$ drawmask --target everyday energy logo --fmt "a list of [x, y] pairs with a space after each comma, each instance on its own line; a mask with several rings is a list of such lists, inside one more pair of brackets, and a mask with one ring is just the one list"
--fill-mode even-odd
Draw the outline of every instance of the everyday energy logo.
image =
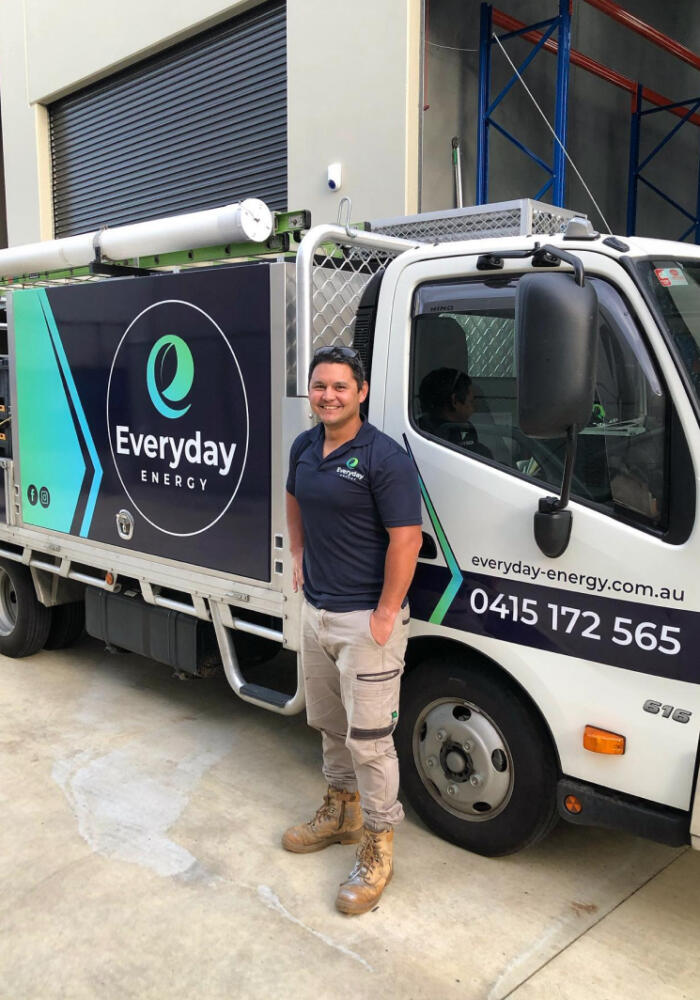
[[[178, 410], [165, 402], [163, 397], [173, 403], [179, 403], [185, 398], [191, 389], [194, 377], [194, 363], [190, 349], [182, 337], [165, 335], [155, 343], [149, 355], [147, 366], [147, 387], [153, 405], [163, 416], [174, 419], [183, 415], [190, 409], [190, 404]], [[159, 390], [159, 384], [163, 385], [163, 371], [169, 355], [173, 350], [175, 358], [175, 374], [165, 388]]]
[[340, 477], [352, 481], [359, 482], [364, 479], [364, 474], [356, 471], [359, 464], [359, 457], [353, 456], [346, 460], [344, 467], [340, 465], [336, 467], [336, 474]]
[[249, 418], [246, 391], [237, 358], [226, 336], [211, 316], [192, 303], [180, 300], [165, 300], [147, 307], [129, 324], [116, 349], [110, 372], [107, 395], [107, 420], [112, 458], [121, 486], [134, 507], [156, 529], [170, 535], [185, 537], [205, 532], [220, 519], [233, 502], [241, 482], [248, 452]]

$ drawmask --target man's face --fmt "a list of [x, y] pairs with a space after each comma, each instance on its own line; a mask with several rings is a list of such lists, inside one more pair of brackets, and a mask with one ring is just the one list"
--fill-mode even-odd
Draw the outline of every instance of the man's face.
[[465, 423], [469, 421], [475, 410], [475, 405], [473, 387], [470, 386], [464, 401], [460, 401], [454, 393], [452, 398], [453, 412], [453, 421]]
[[340, 428], [359, 419], [360, 415], [360, 405], [366, 398], [368, 391], [368, 384], [364, 381], [362, 389], [358, 388], [350, 366], [342, 363], [322, 362], [314, 368], [309, 385], [309, 400], [312, 410], [325, 427], [332, 429]]

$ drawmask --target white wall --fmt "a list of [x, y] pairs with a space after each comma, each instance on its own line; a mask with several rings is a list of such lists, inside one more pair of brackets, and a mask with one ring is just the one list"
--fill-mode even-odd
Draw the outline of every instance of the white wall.
[[[413, 212], [417, 208], [418, 117], [420, 46], [420, 0], [288, 0], [289, 142], [289, 205], [293, 208], [311, 208], [315, 222], [336, 220], [338, 199], [345, 194], [352, 196], [354, 219]], [[255, 4], [250, 0], [135, 0], [106, 4], [87, 0], [2, 0], [0, 15], [0, 80], [9, 244], [13, 245], [52, 237], [51, 183], [46, 104]], [[326, 166], [337, 159], [344, 163], [344, 176], [341, 194], [331, 195], [326, 186]]]
[[[339, 201], [345, 194], [352, 199], [352, 214], [355, 221], [417, 212], [420, 37], [420, 1], [412, 0], [288, 0], [288, 25], [289, 203], [292, 208], [310, 208], [315, 222], [336, 221]], [[344, 165], [341, 191], [332, 194], [327, 187], [327, 164], [338, 161]]]

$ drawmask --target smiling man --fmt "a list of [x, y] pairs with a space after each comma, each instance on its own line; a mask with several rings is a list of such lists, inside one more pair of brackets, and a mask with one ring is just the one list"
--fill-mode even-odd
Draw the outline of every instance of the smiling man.
[[338, 843], [358, 843], [356, 864], [337, 894], [336, 908], [351, 915], [372, 909], [392, 875], [393, 831], [404, 815], [397, 798], [399, 778], [393, 733], [398, 717], [400, 683], [409, 625], [407, 595], [421, 545], [421, 502], [417, 473], [404, 449], [361, 417], [360, 407], [369, 392], [358, 352], [346, 347], [327, 347], [315, 352], [309, 371], [309, 402], [320, 424], [296, 438], [291, 449], [287, 493], [287, 520], [293, 563], [293, 587], [305, 591], [301, 652], [309, 725], [322, 731], [323, 771], [328, 787], [323, 803], [309, 822], [287, 829], [281, 841], [287, 850], [304, 854]]

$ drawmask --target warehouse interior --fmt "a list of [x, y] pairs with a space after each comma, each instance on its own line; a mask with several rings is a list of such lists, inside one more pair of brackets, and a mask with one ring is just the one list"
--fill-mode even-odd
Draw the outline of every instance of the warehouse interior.
[[[693, 0], [662, 4], [652, 0], [622, 0], [621, 4], [575, 0], [569, 4], [572, 60], [569, 66], [566, 126], [568, 152], [613, 232], [628, 233], [628, 198], [633, 95], [627, 87], [638, 84], [669, 103], [683, 103], [682, 111], [666, 111], [644, 99], [641, 118], [638, 162], [640, 166], [673, 129], [677, 129], [645, 166], [637, 186], [636, 232], [661, 238], [696, 240], [700, 120], [692, 101], [700, 99], [700, 14]], [[502, 47], [517, 68], [533, 53], [534, 43], [512, 33], [514, 21], [546, 31], [541, 22], [558, 18], [560, 0], [501, 0], [486, 6], [475, 0], [425, 0], [425, 39], [423, 89], [421, 179], [421, 211], [430, 211], [456, 204], [451, 138], [459, 137], [464, 205], [477, 202], [481, 7], [491, 6], [493, 32], [506, 38], [501, 45], [491, 40], [490, 96], [492, 102], [514, 75]], [[518, 78], [493, 112], [489, 133], [488, 201], [535, 196], [547, 180], [546, 171], [498, 130], [509, 132], [545, 163], [552, 165], [554, 138]], [[540, 49], [521, 75], [548, 120], [554, 126], [558, 87], [556, 55]], [[570, 164], [566, 166], [564, 207], [587, 213], [597, 227], [606, 228], [598, 211]], [[678, 54], [659, 36], [655, 42], [610, 15], [616, 9], [645, 24], [692, 54]], [[575, 63], [574, 52], [606, 71], [606, 80]], [[552, 201], [551, 187], [542, 200]], [[685, 111], [694, 112], [681, 124]]]

